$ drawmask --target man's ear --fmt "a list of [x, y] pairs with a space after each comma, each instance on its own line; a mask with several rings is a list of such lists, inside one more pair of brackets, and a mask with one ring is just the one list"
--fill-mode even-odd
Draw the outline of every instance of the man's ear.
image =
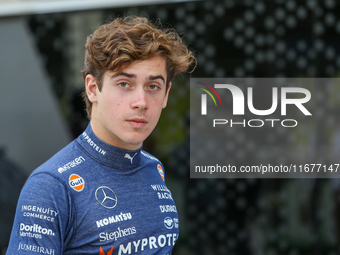
[[170, 82], [167, 89], [165, 97], [163, 103], [163, 107], [164, 109], [167, 105], [168, 98], [170, 89], [172, 85], [172, 83]]
[[93, 75], [89, 74], [88, 74], [85, 79], [85, 83], [86, 91], [89, 101], [92, 103], [96, 102], [97, 100], [98, 87], [96, 78]]

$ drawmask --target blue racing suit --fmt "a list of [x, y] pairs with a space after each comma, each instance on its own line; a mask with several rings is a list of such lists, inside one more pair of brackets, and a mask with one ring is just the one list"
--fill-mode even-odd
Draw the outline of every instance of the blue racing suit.
[[28, 179], [23, 188], [19, 199], [7, 255], [22, 254], [63, 254], [67, 255], [84, 254], [98, 255], [127, 254], [170, 254], [179, 234], [179, 226], [177, 210], [171, 193], [165, 185], [163, 167], [160, 161], [140, 148], [135, 151], [124, 150], [110, 145], [100, 140], [93, 132], [90, 123], [86, 130], [75, 140], [34, 171]]

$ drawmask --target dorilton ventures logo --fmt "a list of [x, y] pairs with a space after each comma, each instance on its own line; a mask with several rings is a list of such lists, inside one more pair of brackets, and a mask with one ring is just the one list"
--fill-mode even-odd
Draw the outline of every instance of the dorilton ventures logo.
[[[232, 97], [232, 116], [246, 116], [245, 105], [250, 113], [257, 116], [268, 116], [274, 113], [277, 113], [278, 108], [280, 108], [280, 113], [281, 117], [287, 115], [287, 106], [292, 107], [296, 107], [303, 115], [308, 116], [312, 115], [304, 104], [308, 103], [311, 98], [311, 94], [308, 89], [299, 87], [280, 87], [282, 88], [274, 87], [271, 88], [271, 104], [270, 108], [264, 109], [257, 109], [254, 105], [253, 87], [246, 87], [247, 91], [246, 98], [243, 92], [238, 86], [230, 84], [214, 84], [214, 87], [201, 82], [195, 82], [205, 86], [207, 89], [199, 87], [198, 88], [207, 93], [201, 95], [201, 115], [208, 115], [208, 111], [207, 94], [211, 97], [214, 102], [215, 106], [217, 106], [217, 104], [213, 94], [208, 89], [210, 89], [217, 97], [220, 102], [220, 105], [223, 106], [220, 94], [224, 94], [226, 90]], [[216, 127], [219, 125], [230, 125], [230, 127], [254, 127], [258, 128], [263, 126], [268, 123], [272, 128], [278, 123], [280, 123], [282, 127], [294, 127], [298, 125], [298, 121], [295, 119], [287, 119], [271, 118], [267, 117], [266, 119], [249, 119], [237, 120], [221, 118], [214, 118], [211, 126]], [[221, 89], [219, 94], [216, 90]], [[247, 105], [245, 103], [246, 100]]]

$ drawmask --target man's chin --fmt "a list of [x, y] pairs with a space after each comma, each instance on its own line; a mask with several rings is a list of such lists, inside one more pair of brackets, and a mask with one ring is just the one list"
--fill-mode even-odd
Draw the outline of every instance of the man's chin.
[[124, 141], [126, 146], [126, 149], [131, 150], [135, 150], [139, 149], [142, 145], [145, 139], [137, 139], [139, 140], [133, 139], [128, 139]]
[[121, 137], [121, 141], [129, 148], [135, 148], [133, 149], [128, 149], [131, 150], [139, 149], [150, 134], [152, 132], [145, 132], [141, 133], [141, 132], [139, 133], [128, 134], [125, 136]]

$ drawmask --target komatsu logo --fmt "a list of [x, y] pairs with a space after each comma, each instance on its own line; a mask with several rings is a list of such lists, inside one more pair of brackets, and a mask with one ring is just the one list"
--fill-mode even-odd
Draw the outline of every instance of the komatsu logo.
[[98, 228], [106, 226], [110, 224], [112, 224], [118, 222], [124, 221], [132, 219], [132, 217], [131, 213], [121, 213], [117, 215], [116, 215], [96, 221], [97, 227]]

